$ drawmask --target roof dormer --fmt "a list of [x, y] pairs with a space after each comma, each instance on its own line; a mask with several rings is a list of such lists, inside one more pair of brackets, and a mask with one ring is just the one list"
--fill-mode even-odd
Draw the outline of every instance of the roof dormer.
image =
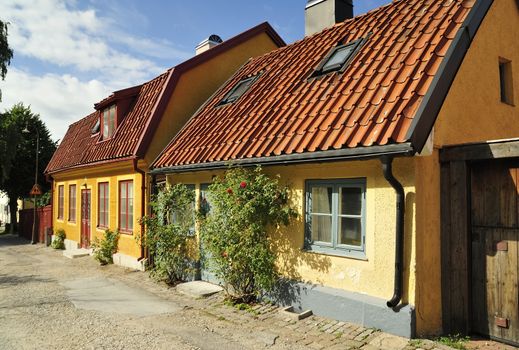
[[142, 85], [137, 86], [121, 90], [115, 92], [107, 98], [94, 105], [95, 109], [99, 111], [99, 120], [94, 129], [98, 129], [101, 135], [101, 140], [105, 140], [111, 138], [125, 117], [132, 107], [141, 89]]

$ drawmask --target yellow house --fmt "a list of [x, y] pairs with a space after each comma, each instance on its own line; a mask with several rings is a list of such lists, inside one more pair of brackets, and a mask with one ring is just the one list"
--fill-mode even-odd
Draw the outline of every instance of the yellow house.
[[[334, 24], [327, 21], [322, 7], [350, 6], [352, 1], [309, 1], [306, 10], [308, 35], [300, 41], [249, 61], [199, 110], [152, 164], [153, 176], [166, 176], [169, 183], [193, 184], [203, 198], [207, 184], [231, 163], [237, 166], [261, 166], [268, 174], [277, 175], [291, 188], [293, 201], [300, 218], [283, 232], [271, 233], [280, 254], [279, 266], [286, 276], [297, 282], [289, 302], [302, 309], [312, 309], [314, 313], [361, 324], [405, 336], [446, 333], [474, 332], [513, 343], [519, 343], [518, 278], [519, 188], [518, 175], [519, 139], [519, 89], [516, 64], [519, 60], [519, 46], [515, 37], [519, 30], [519, 3], [514, 0], [438, 1], [410, 0], [394, 1], [369, 13]], [[348, 13], [349, 9], [336, 8], [335, 13]]]
[[141, 232], [139, 220], [147, 211], [147, 199], [150, 193], [146, 173], [151, 162], [203, 102], [247, 60], [284, 45], [283, 41], [268, 23], [263, 23], [226, 41], [213, 34], [196, 47], [196, 56], [172, 68], [144, 84], [118, 91], [96, 104], [93, 113], [71, 125], [44, 172], [53, 180], [53, 229], [65, 229], [67, 249], [88, 248], [95, 237], [101, 237], [106, 228], [120, 231], [118, 252], [114, 257], [114, 262], [127, 267], [142, 269], [145, 253], [138, 238]]

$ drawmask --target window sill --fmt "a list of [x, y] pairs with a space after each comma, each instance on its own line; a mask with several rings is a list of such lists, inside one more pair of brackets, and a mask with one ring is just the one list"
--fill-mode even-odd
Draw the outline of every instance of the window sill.
[[100, 231], [105, 231], [109, 229], [109, 227], [107, 226], [96, 226], [96, 229]]
[[368, 261], [367, 257], [364, 251], [350, 250], [344, 249], [340, 249], [329, 247], [318, 246], [316, 245], [310, 245], [312, 246], [307, 246], [301, 249], [304, 252], [314, 254], [332, 256], [347, 258], [363, 261]]
[[130, 231], [122, 229], [119, 228], [118, 230], [120, 234], [129, 235], [129, 236], [133, 235], [133, 231]]

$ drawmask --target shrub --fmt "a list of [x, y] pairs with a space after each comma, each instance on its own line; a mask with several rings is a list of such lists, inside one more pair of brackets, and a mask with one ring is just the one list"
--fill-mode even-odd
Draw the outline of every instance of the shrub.
[[295, 217], [297, 213], [288, 205], [288, 188], [280, 186], [278, 179], [272, 179], [262, 173], [261, 167], [253, 169], [234, 168], [229, 170], [221, 177], [217, 178], [213, 184], [209, 186], [209, 194], [211, 201], [211, 212], [208, 216], [200, 215], [200, 230], [203, 246], [210, 254], [210, 267], [218, 278], [224, 281], [224, 287], [228, 297], [236, 303], [251, 302], [273, 289], [279, 277], [275, 264], [276, 254], [271, 248], [267, 231], [269, 227], [275, 228], [281, 224], [288, 225], [291, 218]]
[[54, 234], [54, 239], [51, 244], [51, 247], [55, 249], [61, 249], [61, 250], [65, 249], [65, 246], [64, 241], [66, 237], [65, 231], [64, 230], [60, 228], [61, 229], [57, 229]]
[[92, 243], [93, 253], [94, 258], [102, 265], [113, 264], [113, 255], [117, 252], [119, 233], [117, 230], [115, 232], [108, 229], [104, 231], [104, 236], [101, 240], [96, 237]]
[[181, 184], [177, 184], [160, 190], [151, 203], [155, 215], [143, 217], [140, 222], [145, 225], [146, 234], [141, 243], [148, 248], [153, 257], [152, 276], [171, 284], [186, 280], [194, 273], [193, 262], [190, 258], [191, 247], [194, 247], [194, 220], [195, 216], [194, 199], [194, 191]]

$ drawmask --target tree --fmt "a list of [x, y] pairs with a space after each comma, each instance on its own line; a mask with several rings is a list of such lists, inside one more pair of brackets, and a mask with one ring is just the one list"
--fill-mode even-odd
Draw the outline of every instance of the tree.
[[[8, 35], [8, 28], [6, 23], [0, 20], [0, 77], [4, 80], [7, 73], [7, 67], [10, 63], [10, 61], [13, 56], [13, 50], [9, 48], [7, 37]], [[1, 90], [0, 92], [0, 102], [1, 100]]]
[[[37, 135], [39, 134], [38, 182], [46, 192], [50, 187], [45, 180], [43, 173], [56, 148], [56, 143], [52, 141], [48, 129], [37, 114], [32, 113], [29, 107], [25, 107], [21, 102], [0, 115], [0, 190], [6, 193], [9, 198], [9, 206], [11, 214], [11, 227], [10, 232], [12, 233], [16, 222], [17, 200], [28, 195], [34, 183]], [[26, 128], [30, 131], [26, 135], [21, 131]]]

